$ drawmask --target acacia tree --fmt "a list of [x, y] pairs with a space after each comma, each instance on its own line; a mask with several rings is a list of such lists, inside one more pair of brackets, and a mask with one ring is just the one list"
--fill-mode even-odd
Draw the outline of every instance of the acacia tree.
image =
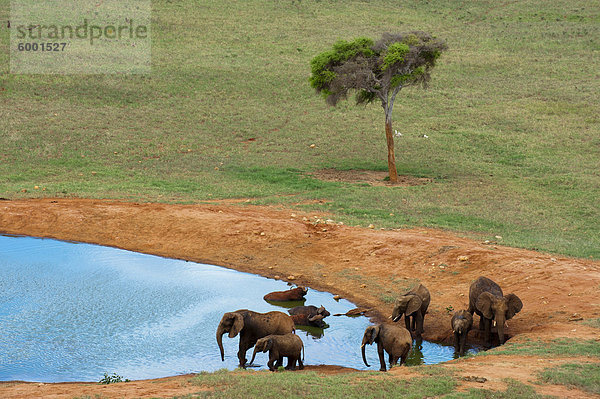
[[426, 88], [430, 78], [430, 73], [440, 55], [447, 47], [444, 42], [420, 30], [406, 33], [385, 33], [375, 44], [371, 38], [360, 37], [350, 42], [342, 40], [335, 43], [331, 49], [312, 58], [310, 84], [326, 98], [327, 103], [334, 106], [351, 92], [356, 92], [356, 104], [368, 104], [379, 98], [385, 113], [385, 130], [387, 142], [389, 178], [392, 183], [397, 183], [392, 124], [392, 114], [395, 98], [402, 88], [409, 86], [419, 86]]

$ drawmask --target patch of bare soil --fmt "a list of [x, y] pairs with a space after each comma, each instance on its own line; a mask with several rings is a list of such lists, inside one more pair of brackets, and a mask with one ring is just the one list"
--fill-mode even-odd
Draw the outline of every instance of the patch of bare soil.
[[[60, 199], [0, 201], [0, 232], [94, 243], [163, 256], [219, 265], [272, 278], [276, 277], [340, 295], [365, 308], [373, 308], [372, 320], [386, 320], [393, 306], [387, 299], [401, 293], [418, 279], [428, 287], [432, 297], [428, 315], [425, 319], [425, 339], [440, 342], [451, 342], [449, 309], [467, 308], [469, 283], [482, 274], [501, 284], [505, 293], [515, 292], [522, 300], [525, 308], [509, 322], [507, 333], [514, 340], [527, 338], [548, 340], [561, 337], [600, 340], [600, 330], [584, 326], [579, 319], [600, 318], [600, 262], [569, 258], [524, 250], [486, 244], [432, 229], [377, 230], [311, 222], [317, 218], [327, 220], [330, 216], [319, 213], [305, 214], [265, 207], [239, 207], [223, 204], [177, 205], [128, 203], [106, 200]], [[104, 397], [172, 397], [202, 390], [188, 382], [189, 377], [173, 377], [151, 381], [138, 381], [107, 386], [87, 383], [69, 384], [0, 383], [0, 398], [58, 398], [98, 394]], [[536, 372], [549, 365], [565, 361], [561, 358], [521, 356], [488, 356], [451, 362], [444, 364], [466, 378], [459, 389], [479, 386], [494, 389], [505, 389], [503, 379], [509, 377], [530, 385], [537, 379]], [[587, 396], [579, 391], [551, 385], [533, 385], [537, 391], [562, 397]], [[412, 370], [402, 367], [390, 371], [400, 378], [414, 375]], [[339, 366], [316, 366], [320, 372], [344, 372]], [[479, 342], [481, 338], [477, 331], [471, 331], [469, 342]], [[310, 354], [306, 354], [306, 362], [310, 365]]]
[[[340, 170], [330, 168], [317, 171], [310, 174], [314, 178], [326, 181], [346, 182], [355, 183], [366, 183], [373, 186], [388, 186], [393, 184], [388, 181], [388, 172], [384, 171], [360, 170]], [[418, 178], [410, 176], [399, 175], [397, 183], [392, 185], [399, 186], [414, 186], [428, 184], [434, 180], [430, 178]]]

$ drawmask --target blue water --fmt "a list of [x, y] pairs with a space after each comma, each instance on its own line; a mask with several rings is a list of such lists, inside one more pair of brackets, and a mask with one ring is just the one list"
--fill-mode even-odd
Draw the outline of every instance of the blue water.
[[[286, 309], [265, 302], [262, 298], [267, 292], [290, 289], [286, 283], [215, 266], [165, 258], [102, 246], [26, 237], [0, 236], [0, 381], [18, 380], [47, 382], [70, 381], [97, 381], [106, 373], [115, 373], [131, 380], [152, 378], [224, 368], [235, 369], [238, 363], [236, 354], [239, 338], [230, 339], [224, 334], [225, 362], [221, 361], [215, 337], [216, 328], [224, 312], [245, 308], [261, 312]], [[331, 316], [325, 319], [330, 328], [297, 330], [305, 344], [305, 364], [328, 364], [365, 369], [360, 352], [361, 335], [370, 323], [366, 317], [356, 318]], [[411, 353], [412, 364], [429, 364], [452, 359], [453, 348], [424, 342], [423, 349]], [[345, 300], [334, 301], [331, 294], [309, 289], [305, 305], [324, 305], [331, 314], [343, 313], [357, 306]], [[374, 370], [378, 369], [376, 346], [367, 347], [368, 360]], [[267, 354], [257, 354], [256, 364], [266, 365]]]

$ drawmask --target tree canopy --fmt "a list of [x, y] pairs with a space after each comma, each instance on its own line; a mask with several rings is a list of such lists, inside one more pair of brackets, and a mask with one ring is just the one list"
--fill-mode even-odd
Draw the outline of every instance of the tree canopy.
[[332, 49], [318, 55], [312, 59], [310, 85], [324, 96], [328, 104], [335, 105], [341, 100], [346, 99], [350, 92], [356, 92], [356, 104], [367, 104], [379, 98], [384, 109], [386, 121], [386, 136], [388, 144], [388, 164], [391, 182], [397, 181], [392, 130], [392, 117], [393, 105], [397, 94], [404, 87], [417, 85], [425, 88], [431, 78], [431, 71], [440, 55], [447, 47], [445, 43], [420, 30], [403, 33], [386, 33], [376, 42], [366, 37], [359, 37], [352, 41], [340, 40], [334, 44]]

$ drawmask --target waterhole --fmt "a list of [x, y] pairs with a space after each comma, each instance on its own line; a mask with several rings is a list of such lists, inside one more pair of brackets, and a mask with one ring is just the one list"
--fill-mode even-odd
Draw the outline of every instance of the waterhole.
[[[220, 267], [155, 256], [102, 246], [27, 237], [0, 236], [0, 381], [18, 380], [46, 382], [97, 381], [106, 373], [119, 375], [132, 380], [154, 378], [226, 368], [234, 370], [239, 362], [236, 355], [239, 338], [230, 339], [224, 336], [225, 362], [221, 361], [215, 337], [216, 328], [224, 312], [245, 308], [261, 312], [286, 309], [264, 301], [263, 296], [269, 292], [289, 289], [287, 283]], [[370, 322], [366, 317], [329, 316], [325, 320], [329, 326], [324, 329], [309, 328], [297, 330], [305, 345], [305, 363], [309, 365], [330, 364], [365, 370], [360, 351], [361, 336]], [[409, 365], [439, 363], [453, 358], [453, 348], [426, 342], [411, 351]], [[334, 301], [332, 294], [309, 289], [305, 304], [325, 307], [331, 314], [344, 313], [357, 306], [346, 300]], [[372, 370], [377, 370], [379, 364], [375, 345], [367, 348], [367, 358]], [[259, 353], [255, 362], [264, 368], [268, 359], [266, 354]]]

